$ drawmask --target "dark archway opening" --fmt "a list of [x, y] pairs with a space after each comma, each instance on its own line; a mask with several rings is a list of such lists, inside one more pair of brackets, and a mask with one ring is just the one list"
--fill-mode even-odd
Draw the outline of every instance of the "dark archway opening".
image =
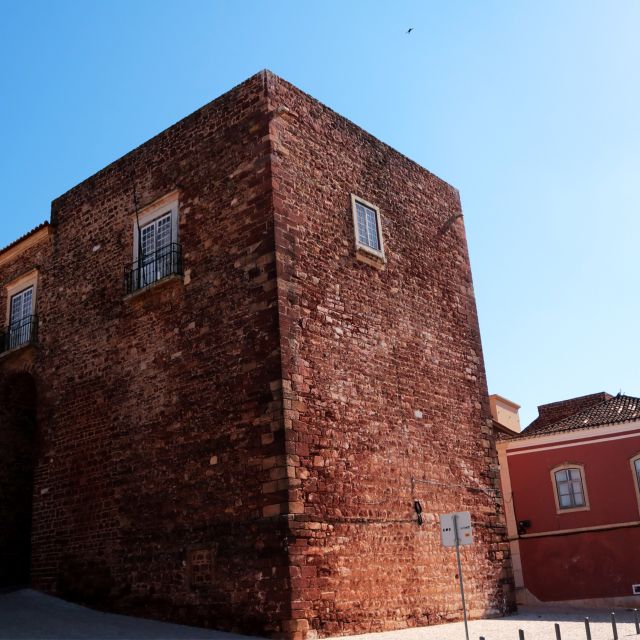
[[36, 385], [32, 376], [27, 373], [16, 373], [0, 381], [0, 588], [27, 586], [30, 581], [32, 504], [34, 471], [36, 454], [37, 409]]

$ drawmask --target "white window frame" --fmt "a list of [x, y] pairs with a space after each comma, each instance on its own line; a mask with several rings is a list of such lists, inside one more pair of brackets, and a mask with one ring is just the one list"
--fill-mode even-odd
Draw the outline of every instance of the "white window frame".
[[[362, 252], [374, 257], [383, 263], [386, 263], [382, 223], [380, 210], [377, 206], [354, 194], [351, 194], [352, 211], [354, 231], [356, 251], [359, 256]], [[358, 223], [357, 204], [359, 203], [374, 211], [375, 215], [377, 228], [376, 229], [380, 248], [376, 249], [360, 241], [358, 229]]]
[[640, 512], [640, 470], [636, 466], [640, 467], [640, 452], [633, 457], [631, 458], [630, 462], [634, 485], [635, 490], [638, 503], [638, 508]]
[[31, 287], [33, 287], [32, 305], [32, 315], [36, 315], [36, 307], [38, 288], [38, 272], [35, 270], [15, 280], [6, 285], [6, 301], [7, 299], [5, 314], [5, 327], [9, 326], [10, 322], [11, 301], [14, 296]]
[[139, 246], [140, 240], [139, 231], [156, 220], [163, 217], [168, 214], [171, 214], [171, 225], [172, 243], [179, 243], [178, 234], [179, 223], [178, 216], [178, 207], [179, 203], [177, 194], [172, 193], [142, 209], [137, 216], [133, 214], [133, 261], [137, 266], [139, 255]]
[[[5, 322], [4, 327], [7, 328], [10, 326], [11, 318], [11, 312], [12, 302], [15, 296], [20, 294], [29, 289], [32, 289], [31, 317], [36, 315], [38, 289], [38, 283], [39, 279], [37, 270], [34, 270], [11, 282], [6, 287], [6, 299]], [[16, 349], [22, 346], [26, 346], [29, 342], [28, 340], [15, 346]]]
[[[556, 513], [561, 514], [590, 510], [590, 506], [585, 476], [584, 465], [576, 463], [565, 463], [553, 468], [550, 472], [556, 508]], [[571, 469], [577, 469], [580, 474], [580, 478], [584, 500], [584, 505], [569, 507], [561, 507], [558, 491], [558, 486], [556, 477], [556, 473], [560, 471], [570, 470]]]
[[141, 233], [144, 228], [154, 222], [168, 215], [171, 215], [171, 244], [179, 243], [178, 231], [179, 227], [179, 192], [174, 191], [146, 206], [136, 214], [132, 215], [132, 239], [133, 273], [135, 278], [134, 293], [153, 285], [157, 282], [163, 281], [170, 274], [160, 275], [156, 272], [153, 277], [149, 277], [149, 282], [143, 282], [145, 273], [143, 265], [139, 263], [139, 250], [141, 242]]

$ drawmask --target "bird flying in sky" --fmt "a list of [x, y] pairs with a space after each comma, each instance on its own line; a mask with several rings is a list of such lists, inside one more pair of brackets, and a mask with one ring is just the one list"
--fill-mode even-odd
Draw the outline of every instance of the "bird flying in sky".
[[413, 30], [413, 28], [409, 28], [406, 33], [406, 34], [410, 34]]

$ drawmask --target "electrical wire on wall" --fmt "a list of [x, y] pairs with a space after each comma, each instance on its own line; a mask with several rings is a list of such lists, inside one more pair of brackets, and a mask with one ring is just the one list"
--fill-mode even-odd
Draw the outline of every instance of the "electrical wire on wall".
[[411, 478], [412, 486], [412, 495], [415, 488], [415, 483], [435, 485], [454, 489], [463, 489], [471, 491], [481, 492], [491, 496], [499, 495], [500, 493], [499, 489], [481, 487], [474, 485], [466, 485], [454, 483], [448, 483], [439, 481], [424, 479], [417, 479], [413, 477]]

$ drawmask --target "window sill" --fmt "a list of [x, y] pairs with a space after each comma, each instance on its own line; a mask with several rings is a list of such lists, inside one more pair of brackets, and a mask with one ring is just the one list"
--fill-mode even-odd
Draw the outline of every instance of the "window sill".
[[577, 507], [569, 508], [563, 508], [565, 509], [558, 508], [556, 512], [559, 516], [560, 515], [568, 513], [573, 513], [583, 511], [590, 511], [590, 506], [588, 505], [586, 506]]
[[372, 250], [359, 245], [356, 250], [356, 259], [359, 261], [374, 267], [380, 270], [386, 269], [386, 259], [383, 253]]
[[36, 345], [34, 342], [28, 342], [23, 344], [2, 352], [0, 352], [0, 360], [9, 359], [22, 353], [28, 353], [32, 351], [35, 351]]
[[151, 284], [136, 290], [129, 294], [125, 295], [124, 300], [125, 302], [139, 298], [156, 291], [168, 288], [184, 282], [184, 275], [173, 274], [156, 281]]

